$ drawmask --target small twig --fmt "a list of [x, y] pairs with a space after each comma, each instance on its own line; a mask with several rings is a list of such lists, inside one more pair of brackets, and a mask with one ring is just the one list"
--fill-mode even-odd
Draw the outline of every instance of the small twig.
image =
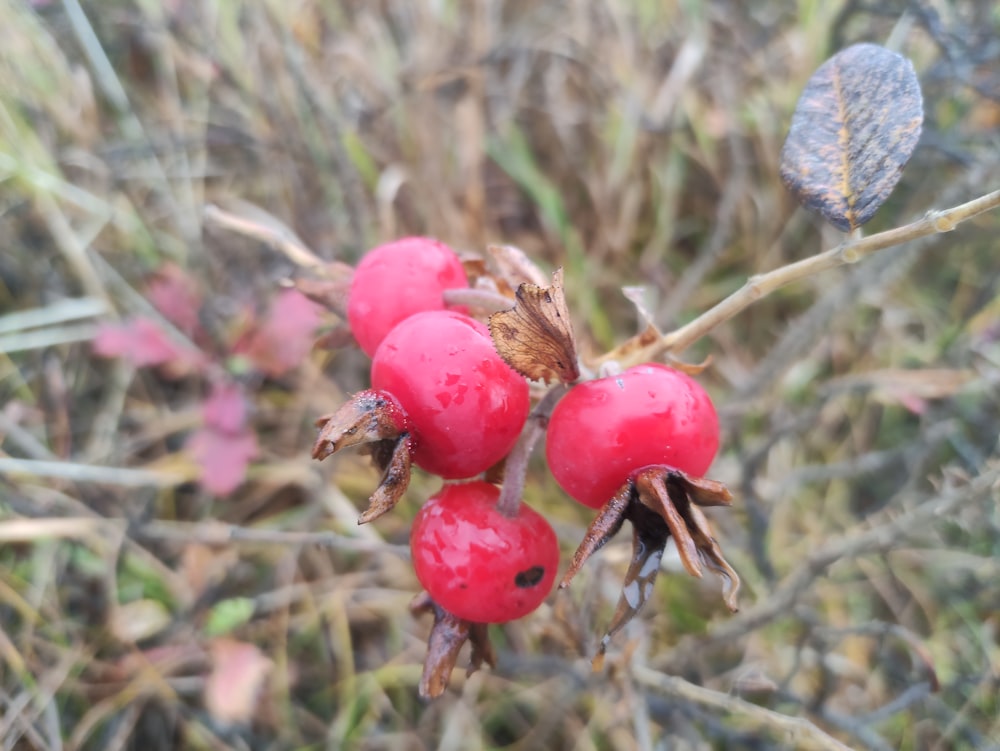
[[133, 535], [138, 538], [173, 542], [196, 543], [208, 545], [223, 545], [233, 543], [260, 544], [298, 547], [307, 545], [360, 552], [390, 552], [406, 560], [411, 556], [407, 545], [394, 545], [381, 540], [361, 539], [342, 535], [332, 531], [308, 532], [256, 529], [221, 523], [211, 522], [190, 523], [154, 521], [132, 529]]
[[770, 710], [734, 696], [702, 687], [675, 676], [666, 675], [640, 664], [633, 664], [631, 668], [632, 675], [637, 683], [663, 695], [719, 710], [740, 718], [758, 730], [770, 731], [798, 749], [816, 749], [838, 751], [850, 751], [849, 747], [827, 734], [807, 719], [789, 716]]
[[97, 325], [92, 323], [80, 323], [73, 325], [54, 326], [36, 330], [0, 335], [0, 352], [7, 354], [40, 349], [92, 340], [98, 330]]
[[297, 265], [306, 268], [322, 266], [325, 262], [317, 256], [288, 228], [280, 228], [226, 211], [214, 205], [206, 205], [203, 211], [205, 221], [264, 243], [280, 251], [290, 260]]
[[52, 326], [78, 320], [96, 317], [109, 311], [106, 301], [96, 298], [82, 297], [64, 299], [43, 307], [17, 311], [0, 317], [0, 334], [14, 333], [37, 328]]
[[4, 457], [0, 457], [0, 474], [5, 474], [101, 484], [123, 487], [134, 487], [153, 486], [157, 487], [174, 486], [184, 482], [188, 479], [179, 474], [163, 471], [91, 465], [54, 461], [42, 461]]
[[750, 278], [741, 288], [686, 325], [664, 335], [661, 339], [632, 353], [624, 366], [655, 360], [667, 353], [682, 351], [719, 325], [729, 320], [755, 302], [796, 281], [845, 265], [854, 263], [878, 251], [920, 238], [953, 230], [959, 223], [1000, 206], [1000, 189], [973, 200], [946, 210], [928, 212], [923, 218], [904, 226], [858, 239], [850, 239], [828, 250], [802, 260]]
[[94, 517], [61, 517], [44, 519], [24, 518], [16, 518], [0, 522], [0, 542], [7, 544], [29, 542], [41, 539], [84, 538], [99, 534], [102, 530], [111, 528], [120, 533], [125, 527], [125, 522]]
[[849, 533], [834, 539], [806, 556], [802, 564], [784, 578], [768, 598], [709, 629], [707, 642], [730, 642], [789, 611], [801, 593], [836, 562], [892, 548], [900, 538], [911, 530], [928, 524], [962, 505], [996, 490], [995, 486], [1000, 482], [1000, 469], [993, 469], [972, 480], [968, 485], [943, 492], [937, 498], [920, 503], [902, 513], [897, 509], [890, 509], [880, 515], [880, 522], [860, 533]]

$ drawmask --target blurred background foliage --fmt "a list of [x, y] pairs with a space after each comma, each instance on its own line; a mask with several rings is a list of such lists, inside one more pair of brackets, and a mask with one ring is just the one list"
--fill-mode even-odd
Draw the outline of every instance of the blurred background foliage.
[[[1000, 220], [994, 215], [780, 291], [714, 331], [683, 356], [712, 363], [701, 377], [724, 418], [724, 448], [711, 473], [734, 489], [735, 508], [711, 515], [724, 551], [744, 577], [741, 614], [726, 613], [716, 579], [691, 580], [668, 558], [652, 603], [616, 640], [603, 673], [590, 674], [588, 660], [613, 609], [629, 545], [627, 532], [534, 616], [493, 630], [501, 664], [467, 679], [457, 670], [447, 696], [423, 706], [415, 694], [429, 624], [406, 612], [417, 585], [406, 559], [407, 523], [437, 481], [419, 475], [397, 513], [359, 529], [354, 519], [377, 478], [358, 456], [311, 462], [312, 421], [366, 382], [367, 361], [352, 348], [317, 352], [277, 378], [249, 369], [226, 348], [299, 269], [274, 246], [204, 221], [210, 205], [294, 231], [320, 258], [351, 263], [373, 244], [410, 233], [430, 234], [471, 255], [498, 241], [518, 245], [545, 267], [565, 266], [569, 302], [587, 357], [602, 353], [640, 326], [620, 287], [641, 284], [663, 330], [687, 321], [741, 285], [748, 276], [836, 245], [839, 235], [799, 208], [777, 179], [778, 155], [797, 96], [817, 65], [854, 41], [877, 41], [910, 56], [921, 78], [927, 116], [921, 143], [896, 192], [864, 232], [889, 228], [1000, 187], [1000, 10], [993, 0], [672, 2], [367, 1], [0, 0], [0, 741], [3, 749], [126, 748], [601, 749], [835, 747], [926, 749], [1000, 748], [1000, 456]], [[161, 322], [145, 293], [148, 276], [171, 263], [202, 291], [201, 344], [244, 387], [260, 449], [243, 485], [224, 498], [200, 489], [184, 439], [200, 425], [206, 381], [93, 357], [89, 342], [100, 324], [141, 313]], [[539, 460], [526, 499], [553, 519], [567, 554], [579, 541], [591, 515], [564, 497]]]

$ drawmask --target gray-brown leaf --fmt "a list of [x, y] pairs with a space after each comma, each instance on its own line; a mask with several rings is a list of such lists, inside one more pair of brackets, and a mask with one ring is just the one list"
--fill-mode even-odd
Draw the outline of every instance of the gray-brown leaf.
[[892, 192], [919, 139], [923, 118], [922, 96], [915, 70], [907, 58], [875, 44], [856, 44], [840, 52], [821, 65], [810, 79], [797, 104], [781, 157], [780, 174], [787, 188], [808, 208], [819, 213], [840, 230], [850, 231], [867, 222]]

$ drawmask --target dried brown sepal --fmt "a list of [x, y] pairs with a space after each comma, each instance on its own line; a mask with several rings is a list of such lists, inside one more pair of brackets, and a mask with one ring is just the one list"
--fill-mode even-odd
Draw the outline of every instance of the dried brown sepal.
[[667, 488], [682, 486], [681, 491], [687, 493], [692, 503], [704, 507], [731, 506], [733, 498], [727, 486], [722, 482], [708, 479], [691, 477], [679, 471], [670, 471], [666, 477]]
[[[724, 600], [731, 611], [738, 611], [737, 596], [740, 584], [739, 576], [726, 560], [713, 534], [708, 520], [698, 506], [731, 506], [732, 496], [723, 483], [702, 478], [693, 478], [675, 469], [651, 468], [636, 475], [637, 494], [639, 502], [657, 513], [675, 536], [675, 542], [686, 570], [699, 578], [704, 565], [724, 579]], [[675, 520], [680, 519], [683, 524], [676, 533], [668, 518]]]
[[[655, 514], [665, 523], [670, 535], [674, 538], [679, 555], [685, 568], [690, 575], [701, 578], [702, 572], [696, 544], [689, 531], [687, 516], [683, 514], [667, 491], [663, 473], [658, 470], [651, 471], [647, 470], [636, 477], [635, 482], [639, 503]], [[649, 522], [651, 526], [658, 526], [651, 518]]]
[[399, 427], [405, 423], [400, 410], [393, 400], [384, 394], [374, 390], [365, 390], [356, 394], [335, 412], [319, 418], [316, 422], [319, 433], [312, 452], [313, 459], [321, 460], [346, 447], [361, 446], [361, 450], [371, 456], [374, 464], [382, 473], [379, 485], [369, 499], [369, 506], [359, 517], [358, 524], [368, 523], [392, 509], [398, 502], [408, 487], [411, 471], [410, 435]]
[[311, 454], [314, 459], [321, 460], [344, 448], [390, 439], [398, 438], [401, 432], [399, 426], [399, 409], [392, 400], [384, 394], [374, 390], [364, 390], [356, 394], [335, 412], [318, 418], [315, 423], [319, 432]]
[[313, 346], [315, 350], [330, 351], [342, 349], [354, 345], [356, 340], [347, 324], [341, 324], [334, 327], [327, 332], [318, 337]]
[[489, 245], [487, 251], [494, 262], [499, 271], [499, 276], [513, 289], [525, 283], [540, 287], [544, 287], [547, 281], [547, 276], [530, 258], [523, 250], [511, 245]]
[[672, 368], [680, 371], [688, 375], [697, 376], [707, 369], [712, 362], [712, 356], [708, 355], [701, 363], [687, 363], [672, 357], [667, 356], [667, 364]]
[[919, 139], [923, 118], [922, 96], [918, 79], [911, 61], [877, 44], [855, 44], [836, 54], [820, 66], [809, 80], [796, 106], [788, 135], [781, 154], [780, 174], [785, 185], [808, 209], [817, 212], [843, 232], [853, 230], [868, 221], [893, 190]]
[[633, 499], [634, 485], [629, 481], [604, 505], [590, 525], [583, 540], [577, 549], [567, 571], [559, 585], [560, 588], [566, 588], [589, 557], [603, 546], [619, 531], [625, 520], [627, 511]]
[[347, 303], [350, 287], [353, 276], [353, 267], [340, 262], [331, 262], [324, 265], [321, 270], [323, 278], [301, 278], [294, 280], [293, 284], [296, 289], [311, 300], [321, 305], [341, 317], [346, 319]]
[[737, 573], [726, 560], [718, 543], [713, 536], [711, 528], [705, 515], [697, 506], [691, 505], [689, 511], [693, 529], [691, 530], [702, 564], [716, 573], [724, 582], [723, 598], [730, 611], [735, 612], [739, 610], [737, 597], [740, 586], [740, 579]]
[[410, 606], [411, 613], [415, 616], [428, 612], [434, 613], [434, 624], [428, 639], [428, 649], [418, 690], [420, 696], [425, 699], [438, 698], [446, 689], [463, 644], [469, 640], [471, 647], [470, 664], [466, 675], [470, 675], [480, 668], [484, 662], [492, 667], [496, 666], [496, 655], [488, 634], [488, 626], [459, 619], [435, 603], [427, 593], [423, 592], [414, 599]]
[[[385, 441], [371, 452], [377, 466], [382, 466], [383, 472], [379, 485], [369, 499], [369, 506], [358, 519], [358, 525], [370, 522], [393, 509], [407, 489], [411, 474], [411, 454], [408, 434], [403, 434], [395, 442]], [[381, 453], [391, 446], [387, 461], [382, 458]]]
[[490, 333], [497, 352], [515, 370], [531, 380], [541, 380], [547, 383], [556, 380], [570, 384], [579, 378], [577, 350], [564, 294], [562, 268], [554, 273], [551, 287], [545, 287], [524, 283], [517, 288], [515, 307], [492, 314], [489, 319]]
[[685, 568], [692, 576], [701, 577], [704, 566], [720, 575], [725, 581], [724, 600], [731, 611], [739, 609], [736, 598], [740, 584], [739, 576], [725, 559], [706, 518], [698, 506], [730, 506], [733, 498], [723, 483], [702, 478], [690, 478], [685, 473], [666, 467], [652, 467], [638, 473], [624, 485], [600, 511], [592, 523], [560, 585], [566, 587], [586, 560], [615, 534], [627, 518], [633, 525], [633, 551], [631, 561], [623, 582], [622, 594], [611, 622], [592, 665], [598, 670], [610, 640], [632, 619], [650, 597], [668, 537], [673, 537]]
[[634, 354], [643, 350], [652, 345], [659, 340], [661, 335], [657, 328], [648, 325], [644, 330], [601, 356], [597, 360], [598, 364], [613, 362], [628, 362]]
[[657, 524], [654, 512], [635, 501], [630, 507], [629, 516], [633, 529], [633, 549], [632, 558], [624, 579], [622, 591], [610, 624], [601, 640], [595, 660], [594, 667], [603, 663], [603, 656], [612, 638], [633, 618], [652, 595], [655, 581], [660, 569], [660, 563], [670, 532], [661, 524]]

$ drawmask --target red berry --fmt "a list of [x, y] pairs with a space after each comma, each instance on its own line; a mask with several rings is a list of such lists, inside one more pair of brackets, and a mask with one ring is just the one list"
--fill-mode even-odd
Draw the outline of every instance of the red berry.
[[373, 389], [393, 397], [407, 418], [405, 427], [412, 435], [412, 460], [426, 470], [450, 479], [471, 477], [486, 470], [505, 456], [517, 440], [529, 412], [528, 383], [498, 356], [485, 326], [463, 314], [451, 311], [432, 311], [415, 314], [398, 325], [385, 337], [372, 361], [371, 381]]
[[411, 315], [421, 311], [446, 309], [442, 294], [445, 289], [467, 288], [468, 282], [463, 266], [454, 251], [446, 245], [434, 239], [419, 237], [410, 237], [376, 247], [366, 254], [355, 270], [348, 298], [348, 320], [352, 331], [361, 348], [370, 356], [374, 355], [378, 345], [394, 326]]
[[413, 523], [410, 540], [414, 566], [417, 578], [436, 603], [457, 617], [477, 623], [499, 623], [519, 618], [536, 609], [551, 591], [559, 561], [557, 538], [552, 528], [542, 516], [522, 503], [513, 518], [501, 514], [496, 507], [500, 489], [485, 482], [475, 481], [445, 486], [422, 507]]
[[618, 375], [581, 383], [560, 400], [552, 414], [547, 431], [546, 452], [549, 468], [560, 486], [571, 496], [587, 506], [598, 508], [608, 501], [636, 470], [652, 465], [666, 466], [700, 477], [711, 465], [719, 445], [718, 419], [710, 398], [698, 383], [684, 373], [654, 363], [631, 368]]

